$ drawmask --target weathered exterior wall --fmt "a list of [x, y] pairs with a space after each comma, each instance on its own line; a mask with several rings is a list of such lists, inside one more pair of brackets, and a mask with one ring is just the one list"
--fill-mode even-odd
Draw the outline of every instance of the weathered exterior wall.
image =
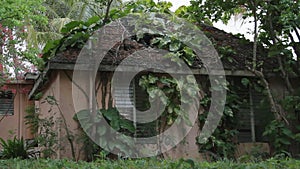
[[3, 119], [0, 123], [0, 138], [2, 138], [5, 140], [13, 138], [15, 136], [18, 138], [30, 139], [34, 138], [30, 131], [29, 126], [25, 125], [25, 121], [24, 117], [26, 116], [26, 111], [25, 113], [26, 108], [30, 105], [33, 105], [33, 102], [28, 100], [27, 89], [31, 87], [33, 85], [29, 84], [8, 84], [8, 89], [16, 91], [15, 94], [16, 92], [14, 99], [14, 114], [5, 116], [0, 115], [0, 119]]
[[[44, 86], [42, 92], [41, 90], [42, 96], [38, 101], [35, 101], [35, 105], [38, 115], [39, 113], [39, 118], [44, 119], [48, 119], [52, 117], [53, 117], [53, 121], [55, 122], [53, 127], [53, 131], [55, 131], [55, 134], [59, 135], [59, 134], [60, 132], [59, 123], [57, 122], [58, 116], [59, 118], [58, 112], [58, 108], [55, 106], [48, 104], [46, 100], [48, 96], [52, 96], [58, 100], [59, 100], [60, 94], [59, 90], [60, 82], [59, 73], [55, 72], [53, 74], [52, 72], [48, 78], [49, 82]], [[54, 150], [56, 153], [54, 156], [54, 158], [59, 158], [60, 156], [60, 152], [58, 147], [55, 147]], [[39, 134], [42, 132], [40, 127], [38, 133]], [[45, 147], [41, 147], [42, 150]], [[58, 139], [59, 139], [59, 137], [58, 135]]]
[[[64, 117], [68, 129], [74, 138], [73, 141], [76, 159], [84, 159], [85, 155], [81, 145], [77, 139], [82, 134], [79, 128], [79, 124], [73, 120], [75, 113], [73, 98], [80, 102], [76, 104], [77, 110], [90, 108], [92, 103], [88, 101], [86, 95], [89, 96], [89, 93], [84, 94], [78, 90], [78, 91], [72, 94], [72, 83], [70, 79], [72, 76], [72, 71], [55, 70], [51, 74], [49, 85], [43, 90], [43, 96], [37, 104], [43, 117], [54, 116], [57, 122], [55, 125], [55, 131], [57, 131], [59, 142], [58, 141], [59, 147], [57, 150], [55, 158], [72, 158], [72, 154], [69, 141], [67, 139], [65, 127], [63, 120]], [[200, 133], [199, 124], [196, 124], [185, 138], [183, 142], [164, 154], [165, 157], [170, 158], [191, 158], [201, 160], [205, 159], [206, 157], [198, 152], [198, 146], [196, 142], [196, 138]], [[97, 94], [98, 108], [107, 108], [114, 105], [111, 101], [111, 96], [106, 92], [110, 90], [110, 84], [103, 83], [105, 84], [99, 84], [100, 89]], [[283, 98], [285, 95], [285, 87], [280, 78], [272, 78], [268, 79], [271, 85], [270, 86], [276, 97]], [[87, 72], [79, 82], [78, 81], [74, 82], [87, 91], [90, 91], [90, 83], [91, 77]], [[48, 95], [56, 97], [58, 106], [52, 106], [44, 102]], [[55, 114], [47, 112], [51, 107], [53, 113]], [[100, 74], [100, 79], [103, 80]], [[96, 89], [98, 85], [96, 82]], [[106, 99], [104, 102], [102, 98]]]
[[[48, 119], [53, 116], [53, 121], [55, 122], [53, 130], [56, 132], [58, 141], [57, 142], [57, 146], [55, 147], [56, 153], [52, 158], [72, 158], [72, 154], [70, 141], [68, 140], [66, 128], [71, 136], [72, 141], [74, 146], [75, 156], [76, 159], [83, 159], [85, 158], [82, 151], [80, 142], [78, 144], [78, 138], [82, 132], [79, 130], [79, 125], [73, 118], [76, 112], [74, 107], [72, 95], [72, 83], [69, 78], [73, 78], [71, 72], [59, 71], [60, 70], [51, 72], [49, 79], [48, 86], [42, 91], [43, 95], [39, 101], [36, 101], [36, 107], [38, 107], [40, 115], [40, 118]], [[74, 99], [80, 100], [78, 107], [84, 109], [88, 108], [88, 103], [83, 94], [74, 92]], [[56, 99], [56, 103], [52, 105], [45, 100], [50, 96]], [[88, 86], [88, 81], [83, 82], [83, 83], [87, 82], [86, 88]], [[81, 81], [77, 83], [82, 83]]]
[[[75, 157], [77, 159], [84, 159], [85, 155], [83, 150], [82, 148], [82, 144], [77, 140], [82, 136], [82, 132], [79, 130], [80, 124], [73, 119], [73, 118], [76, 113], [76, 111], [74, 107], [73, 98], [80, 101], [80, 103], [76, 103], [76, 108], [79, 110], [83, 109], [87, 109], [89, 105], [87, 100], [86, 95], [79, 91], [78, 92], [74, 92], [74, 95], [72, 95], [72, 83], [70, 79], [72, 76], [71, 72], [68, 72], [60, 71], [60, 98], [59, 105], [67, 126], [65, 126], [64, 122], [62, 122], [60, 126], [61, 130], [60, 136], [61, 138], [61, 145], [65, 145], [61, 151], [61, 157], [63, 157], [72, 158], [72, 154], [70, 142], [67, 139], [66, 128], [67, 127], [70, 132], [70, 134], [74, 136], [73, 140]], [[84, 81], [79, 82], [77, 81], [73, 83], [79, 83], [81, 87], [84, 90], [88, 91], [89, 87], [89, 85], [88, 76], [86, 76], [82, 79]]]
[[[177, 159], [181, 158], [188, 159], [201, 160], [199, 161], [209, 160], [209, 157], [204, 154], [199, 152], [199, 146], [197, 142], [197, 138], [200, 134], [201, 130], [200, 126], [201, 126], [199, 121], [197, 115], [195, 122], [195, 123], [188, 133], [180, 143], [170, 150], [165, 153], [164, 152], [164, 157], [167, 158], [173, 159]], [[207, 80], [207, 76], [196, 76], [196, 79], [198, 83], [202, 87], [200, 92], [199, 93], [200, 99], [204, 97], [204, 93], [206, 85], [204, 84]], [[200, 104], [198, 110], [193, 104], [190, 110], [190, 111], [195, 112], [197, 112], [198, 115], [204, 113], [204, 109]], [[177, 129], [180, 130], [180, 129], [181, 128]]]
[[286, 96], [286, 92], [287, 90], [284, 83], [283, 79], [279, 77], [271, 77], [273, 78], [269, 78], [268, 81], [270, 85], [270, 90], [271, 88], [272, 92], [277, 99], [282, 99]]
[[[274, 93], [278, 100], [279, 101], [287, 96], [288, 96], [287, 88], [283, 79], [279, 77], [269, 78], [270, 86], [271, 88], [273, 93]], [[296, 129], [296, 126], [300, 124], [300, 117], [299, 113], [295, 112], [296, 117], [293, 120], [289, 119], [289, 127], [294, 133], [298, 132], [298, 129]], [[295, 141], [290, 142], [292, 143], [289, 149], [289, 151], [292, 155], [296, 155], [300, 153], [300, 143]], [[291, 84], [294, 89], [299, 89], [300, 83], [300, 79], [298, 78], [291, 78], [290, 81]], [[274, 150], [271, 149], [272, 153]], [[271, 147], [272, 149], [272, 146]]]

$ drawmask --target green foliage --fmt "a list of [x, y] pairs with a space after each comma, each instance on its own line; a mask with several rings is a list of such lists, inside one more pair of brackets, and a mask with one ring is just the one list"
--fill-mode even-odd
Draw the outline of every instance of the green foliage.
[[[227, 93], [227, 98], [222, 118], [218, 126], [214, 132], [211, 137], [207, 138], [205, 144], [199, 144], [200, 150], [200, 152], [210, 152], [214, 154], [216, 154], [212, 156], [213, 159], [218, 160], [218, 158], [229, 158], [227, 159], [234, 158], [234, 156], [235, 148], [237, 143], [234, 140], [238, 133], [237, 127], [238, 123], [238, 121], [236, 117], [236, 113], [238, 112], [240, 101], [239, 103], [239, 98], [235, 92], [231, 90], [230, 89]], [[209, 96], [205, 96], [201, 101], [201, 105], [204, 107], [205, 111], [204, 113], [199, 115], [199, 121], [202, 126], [205, 122], [208, 114], [208, 109], [211, 101]]]
[[264, 135], [269, 137], [271, 142], [271, 146], [274, 146], [276, 152], [274, 153], [276, 154], [280, 153], [284, 153], [287, 155], [289, 155], [288, 150], [289, 145], [290, 145], [294, 135], [291, 130], [287, 127], [285, 123], [282, 121], [273, 120], [266, 128], [263, 134]]
[[127, 169], [139, 169], [141, 168], [146, 169], [159, 168], [172, 169], [174, 168], [179, 169], [194, 168], [217, 169], [230, 169], [234, 168], [239, 169], [256, 169], [260, 168], [271, 169], [285, 168], [294, 169], [298, 169], [300, 165], [300, 161], [292, 159], [277, 159], [273, 158], [265, 161], [259, 162], [247, 162], [245, 163], [229, 161], [207, 162], [198, 162], [190, 160], [181, 160], [183, 159], [175, 160], [166, 160], [148, 159], [126, 160], [114, 160], [116, 161], [108, 160], [101, 160], [93, 162], [87, 163], [89, 162], [80, 161], [76, 162], [67, 160], [66, 159], [60, 160], [43, 159], [37, 160], [24, 160], [16, 159], [4, 160], [0, 160], [0, 168], [6, 169], [11, 168], [25, 168], [29, 169], [44, 168], [66, 168], [99, 169], [103, 169], [107, 168], [114, 169], [118, 169], [122, 168]]
[[85, 43], [95, 30], [97, 30], [101, 24], [100, 18], [98, 16], [94, 16], [87, 20], [86, 22], [82, 21], [73, 21], [67, 24], [62, 28], [61, 32], [64, 36], [64, 37], [58, 40], [51, 41], [47, 43], [43, 50], [43, 60], [47, 60], [52, 57], [58, 52], [64, 51], [68, 48], [77, 48], [81, 49]]
[[179, 62], [182, 58], [189, 66], [193, 66], [192, 65], [196, 56], [192, 49], [184, 44], [178, 39], [174, 36], [173, 38], [172, 35], [166, 35], [168, 36], [158, 37], [154, 38], [151, 43], [151, 45], [158, 47], [158, 48], [167, 50], [171, 52], [173, 52], [168, 55], [164, 57], [168, 58], [169, 57], [174, 62], [181, 66], [181, 63]]
[[[293, 141], [300, 142], [300, 126], [298, 122], [297, 124], [296, 122], [294, 126], [291, 126], [291, 124], [287, 124], [283, 121], [278, 121], [274, 120], [267, 126], [265, 130], [264, 135], [268, 137], [273, 146], [275, 150], [275, 154], [278, 154], [283, 153], [290, 156], [289, 151], [290, 147], [293, 142]], [[300, 111], [300, 97], [296, 94], [291, 96], [286, 96], [285, 98], [281, 100], [281, 104], [286, 112], [289, 112], [286, 116], [286, 120], [287, 118], [290, 122], [297, 121], [299, 119]]]
[[[82, 131], [76, 135], [74, 136], [78, 139], [76, 139], [76, 143], [81, 144], [82, 144], [82, 149], [86, 158], [86, 161], [95, 161], [100, 155], [100, 158], [104, 159], [108, 156], [106, 155], [108, 154], [101, 154], [101, 148], [92, 140], [90, 138], [86, 133], [87, 132]], [[76, 116], [73, 117], [76, 119]], [[104, 153], [104, 150], [103, 152]]]
[[[199, 90], [198, 85], [194, 82], [190, 76], [183, 78], [175, 80], [176, 79], [166, 76], [159, 76], [151, 73], [147, 75], [143, 75], [139, 81], [139, 85], [145, 90], [146, 90], [149, 95], [150, 99], [154, 99], [154, 97], [158, 95], [163, 104], [165, 104], [166, 107], [161, 116], [165, 118], [166, 122], [160, 121], [162, 129], [163, 131], [166, 126], [162, 123], [166, 123], [167, 126], [173, 124], [178, 117], [182, 117], [182, 118], [186, 124], [192, 125], [188, 117], [188, 110], [182, 110], [180, 106], [181, 102], [184, 104], [194, 103], [193, 102], [192, 98], [196, 97]], [[180, 90], [183, 93], [188, 93], [189, 95], [188, 97], [184, 97], [184, 96], [180, 94]]]
[[162, 2], [156, 3], [151, 0], [138, 0], [133, 2], [134, 1], [127, 2], [119, 7], [114, 7], [109, 11], [107, 20], [104, 21], [104, 16], [94, 16], [90, 18], [86, 21], [73, 21], [67, 24], [61, 29], [61, 33], [63, 34], [63, 38], [56, 40], [49, 41], [46, 45], [43, 50], [43, 58], [46, 62], [50, 58], [56, 55], [56, 53], [64, 51], [69, 48], [77, 48], [81, 49], [85, 43], [95, 30], [99, 29], [103, 25], [108, 23], [113, 20], [120, 18], [127, 15], [131, 13], [157, 12], [170, 13], [169, 9], [171, 6], [171, 4], [167, 2]]
[[[290, 38], [291, 31], [298, 32], [299, 28], [299, 17], [297, 13], [299, 6], [299, 1], [275, 0], [277, 1], [256, 1], [256, 6], [250, 1], [238, 0], [234, 1], [210, 0], [205, 1], [199, 0], [192, 0], [191, 6], [178, 8], [175, 15], [188, 19], [189, 21], [202, 23], [203, 22], [209, 23], [221, 20], [226, 23], [230, 17], [241, 12], [245, 18], [253, 15], [253, 8], [260, 22], [258, 44], [263, 45], [268, 49], [268, 57], [273, 57], [278, 60], [283, 58], [283, 72], [286, 72], [299, 75], [299, 67], [292, 55], [291, 48], [293, 48], [298, 56], [299, 46], [297, 47], [298, 42], [296, 42]], [[47, 60], [57, 54], [70, 48], [81, 48], [94, 31], [103, 25], [104, 21], [99, 17], [93, 17], [86, 22], [80, 21], [74, 21], [69, 23], [61, 30], [64, 36], [62, 39], [49, 42], [44, 49], [44, 59]], [[234, 93], [232, 90], [228, 100], [234, 100], [227, 103], [222, 122], [214, 135], [207, 144], [206, 150], [212, 150], [223, 157], [227, 157], [233, 150], [234, 144], [231, 140], [236, 134], [236, 130], [231, 125], [235, 126], [234, 121], [234, 114], [238, 108], [238, 104]], [[183, 111], [178, 109], [178, 89], [173, 80], [165, 77], [157, 77], [149, 75], [142, 78], [139, 85], [144, 86], [150, 97], [157, 93], [157, 89], [162, 89], [164, 94], [168, 96], [161, 95], [162, 101], [167, 104], [168, 108], [166, 111], [167, 117], [167, 124], [172, 124], [178, 115], [184, 115]], [[175, 37], [170, 35], [166, 36], [159, 36], [154, 38], [151, 43], [152, 46], [168, 50], [173, 53], [167, 55], [170, 59], [180, 65], [178, 60], [183, 59], [188, 65], [192, 65], [195, 55], [191, 49], [184, 45]], [[151, 0], [139, 0], [141, 1], [130, 2], [126, 3], [122, 6], [111, 9], [108, 20], [109, 21], [125, 16], [130, 13], [160, 12], [169, 13], [170, 4], [165, 2], [155, 3]], [[219, 49], [220, 54], [230, 62], [233, 62], [232, 55], [237, 52], [226, 46]], [[287, 98], [285, 108], [289, 109], [295, 105], [298, 107], [297, 96], [291, 96], [294, 98]], [[274, 123], [269, 126], [275, 126], [281, 130], [275, 130], [271, 127], [266, 132], [268, 136], [276, 135], [275, 131], [281, 131], [282, 127]], [[114, 128], [122, 130], [121, 122], [117, 120], [110, 123]], [[242, 83], [246, 86], [250, 85], [248, 79], [243, 79]], [[156, 86], [157, 82], [163, 84], [163, 89]], [[192, 94], [195, 93], [193, 86], [188, 92]], [[105, 134], [105, 128], [98, 133], [100, 135]], [[203, 114], [200, 120], [204, 120], [207, 114]], [[282, 149], [282, 145], [278, 145], [277, 148]], [[276, 141], [281, 144], [286, 141]], [[255, 65], [266, 64], [262, 62]], [[117, 116], [107, 117], [112, 119]], [[298, 138], [299, 134], [292, 137]], [[137, 37], [142, 39], [143, 35]], [[273, 42], [275, 38], [278, 43]], [[279, 69], [273, 71], [278, 73]], [[265, 92], [260, 88], [260, 92]], [[187, 80], [183, 78], [182, 82]], [[209, 98], [205, 102], [209, 102]], [[283, 137], [288, 137], [284, 134]], [[277, 134], [279, 136], [283, 135]]]
[[164, 13], [170, 13], [172, 12], [168, 9], [173, 5], [169, 2], [164, 2], [164, 1], [156, 3], [152, 0], [134, 0], [126, 3], [117, 10], [118, 9], [113, 9], [110, 13], [110, 18], [115, 19], [125, 16], [130, 13], [145, 13], [149, 12]]
[[[49, 115], [50, 113], [52, 114], [46, 117], [42, 118], [41, 118], [39, 113], [37, 112], [40, 110], [36, 110], [34, 106], [30, 106], [26, 108], [25, 124], [29, 127], [31, 131], [35, 136], [34, 140], [38, 143], [41, 148], [42, 146], [42, 151], [43, 157], [47, 158], [50, 157], [56, 153], [55, 150], [58, 142], [57, 133], [54, 128], [55, 122], [58, 122], [53, 117], [55, 113], [52, 112], [52, 107], [48, 110]], [[51, 97], [49, 97], [47, 102], [46, 100], [41, 103], [50, 102], [53, 104], [56, 102], [51, 102]]]
[[254, 145], [256, 146], [252, 147], [251, 151], [248, 153], [244, 155], [243, 155], [237, 159], [237, 161], [242, 162], [260, 162], [268, 158], [269, 156], [270, 155], [266, 152], [263, 152], [261, 151], [262, 147], [262, 145]]
[[[98, 110], [96, 114], [94, 115], [91, 114], [90, 110], [82, 110], [76, 113], [73, 119], [79, 120], [83, 130], [88, 133], [92, 133], [93, 128], [97, 131], [93, 137], [99, 139], [94, 141], [102, 147], [108, 147], [112, 150], [115, 148], [119, 149], [123, 154], [132, 153], [129, 147], [133, 147], [132, 142], [124, 137], [116, 140], [112, 140], [108, 141], [108, 140], [111, 130], [107, 128], [104, 124], [107, 122], [114, 130], [122, 133], [126, 135], [133, 135], [135, 131], [135, 127], [134, 127], [132, 122], [120, 116], [119, 111], [115, 108], [111, 108], [105, 109]], [[89, 139], [85, 137], [86, 143], [89, 143], [89, 146], [85, 147], [86, 152], [89, 157], [93, 159], [95, 155], [99, 155], [101, 149], [97, 146], [95, 144], [91, 144]], [[91, 147], [96, 147], [96, 151], [91, 151]], [[92, 152], [94, 154], [88, 154]]]
[[27, 148], [24, 141], [23, 136], [21, 139], [17, 139], [16, 136], [11, 140], [12, 139], [8, 139], [6, 142], [4, 139], [0, 138], [0, 143], [3, 149], [2, 154], [2, 158], [6, 159], [15, 158], [19, 158], [24, 159], [28, 158]]
[[[50, 157], [56, 153], [55, 151], [56, 145], [57, 147], [58, 141], [57, 134], [54, 128], [54, 121], [53, 117], [51, 117], [41, 118], [39, 113], [36, 110], [34, 106], [27, 106], [26, 111], [27, 115], [23, 118], [25, 118], [25, 124], [29, 126], [27, 127], [30, 128], [31, 132], [34, 136], [34, 142], [37, 142], [42, 149], [42, 151], [43, 157], [47, 158]], [[52, 111], [48, 112], [51, 113], [51, 112]]]
[[35, 48], [33, 48], [25, 42], [28, 36], [28, 28], [32, 25], [38, 27], [47, 24], [47, 18], [41, 14], [45, 11], [45, 7], [42, 5], [43, 1], [41, 0], [5, 0], [1, 2], [0, 11], [0, 49], [1, 47], [0, 56], [0, 63], [4, 65], [6, 69], [6, 73], [10, 76], [9, 72], [14, 71], [13, 77], [17, 78], [29, 69], [30, 69], [28, 65], [23, 63], [27, 61], [38, 66], [43, 65], [42, 60], [36, 56], [39, 51]]
[[292, 96], [287, 96], [281, 101], [284, 109], [289, 112], [295, 112], [295, 115], [296, 117], [300, 115], [300, 95], [290, 95]]
[[37, 15], [37, 13], [45, 11], [45, 9], [42, 5], [43, 0], [6, 0], [1, 3], [0, 10], [0, 21], [3, 26], [7, 26], [11, 28], [15, 27], [16, 26], [21, 26], [28, 23], [24, 22], [25, 21], [29, 21], [29, 23], [35, 25], [39, 24], [43, 24], [47, 23], [47, 19], [43, 16], [41, 15]]
[[28, 106], [25, 111], [26, 112], [26, 116], [24, 117], [25, 119], [25, 124], [29, 126], [27, 127], [30, 128], [32, 134], [37, 134], [39, 125], [39, 120], [38, 115], [35, 110], [35, 108], [32, 104], [32, 106]]
[[55, 150], [58, 142], [57, 133], [54, 129], [54, 126], [55, 122], [52, 116], [51, 116], [47, 118], [39, 118], [39, 125], [40, 131], [35, 139], [38, 143], [40, 147], [43, 147], [42, 151], [43, 157], [48, 158], [55, 154], [56, 154], [56, 152]]
[[220, 46], [222, 47], [218, 47], [218, 52], [220, 57], [223, 58], [227, 59], [228, 61], [232, 63], [233, 61], [233, 55], [236, 55], [236, 52], [229, 46]]

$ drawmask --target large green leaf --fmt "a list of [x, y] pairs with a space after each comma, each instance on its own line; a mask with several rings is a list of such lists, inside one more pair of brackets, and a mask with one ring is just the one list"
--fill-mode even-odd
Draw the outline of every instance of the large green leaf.
[[119, 114], [116, 108], [112, 108], [108, 109], [101, 109], [100, 111], [104, 117], [108, 119], [110, 121], [118, 120], [119, 118]]
[[135, 132], [135, 128], [132, 122], [133, 121], [125, 120], [127, 119], [122, 119], [121, 121], [120, 119], [120, 124], [121, 128], [126, 129], [132, 133], [134, 133]]
[[98, 136], [102, 136], [106, 133], [107, 129], [106, 126], [99, 124], [101, 125], [97, 127], [97, 133], [100, 135]]
[[70, 22], [64, 26], [61, 30], [61, 33], [68, 33], [69, 32], [73, 29], [80, 26], [80, 25], [84, 23], [81, 21], [72, 21]]
[[88, 27], [92, 25], [92, 24], [96, 24], [100, 19], [99, 16], [94, 16], [90, 18], [84, 23], [87, 27]]

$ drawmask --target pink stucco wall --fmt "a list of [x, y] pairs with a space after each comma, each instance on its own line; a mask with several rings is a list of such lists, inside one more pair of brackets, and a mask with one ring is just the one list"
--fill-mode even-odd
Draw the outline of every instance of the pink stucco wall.
[[[55, 123], [53, 127], [53, 131], [55, 131], [58, 137], [57, 146], [53, 147], [56, 153], [52, 158], [72, 158], [71, 148], [70, 143], [67, 138], [66, 129], [67, 128], [72, 136], [74, 145], [75, 155], [75, 159], [84, 159], [84, 157], [80, 143], [78, 143], [78, 137], [81, 133], [79, 129], [79, 125], [73, 118], [75, 114], [75, 109], [73, 104], [72, 93], [72, 83], [68, 77], [72, 77], [71, 72], [60, 71], [52, 72], [49, 78], [49, 82], [43, 90], [42, 92], [43, 94], [42, 98], [35, 102], [36, 106], [39, 110], [40, 118], [46, 119], [52, 117]], [[78, 97], [80, 101], [80, 105], [82, 109], [87, 108], [87, 101], [83, 98], [85, 98], [82, 93], [74, 94], [74, 97]], [[48, 96], [52, 96], [55, 98], [57, 105], [51, 105], [46, 101]], [[65, 124], [63, 120], [65, 120], [67, 127]]]
[[[54, 127], [54, 129], [57, 133], [59, 141], [58, 143], [59, 145], [56, 150], [56, 154], [54, 158], [71, 158], [72, 156], [70, 146], [70, 144], [67, 139], [66, 134], [65, 126], [61, 121], [63, 116], [66, 121], [67, 127], [71, 133], [75, 137], [73, 141], [76, 159], [84, 159], [84, 155], [82, 149], [82, 144], [76, 140], [81, 133], [79, 129], [78, 131], [79, 125], [73, 118], [76, 112], [74, 107], [73, 98], [74, 96], [75, 101], [80, 101], [76, 103], [77, 109], [85, 109], [90, 106], [86, 98], [82, 92], [78, 92], [72, 93], [72, 83], [69, 78], [73, 76], [71, 71], [56, 70], [51, 73], [48, 84], [44, 87], [42, 92], [43, 96], [36, 104], [40, 111], [41, 117], [48, 117], [53, 116], [57, 122]], [[179, 158], [183, 157], [185, 158], [204, 159], [203, 155], [198, 152], [198, 146], [196, 143], [196, 135], [198, 135], [200, 131], [198, 125], [195, 125], [191, 131], [180, 145], [164, 154], [165, 157], [170, 158]], [[276, 97], [282, 98], [284, 96], [285, 90], [281, 80], [277, 78], [268, 79], [271, 84], [270, 86]], [[88, 91], [89, 91], [90, 84], [89, 81], [90, 81], [88, 72], [81, 81], [75, 82]], [[49, 96], [53, 96], [57, 99], [58, 106], [52, 106], [46, 103], [45, 100]], [[107, 105], [99, 105], [98, 104], [99, 108], [103, 107], [107, 107]], [[101, 93], [97, 94], [98, 101], [100, 98]], [[49, 114], [49, 109], [52, 111]]]
[[25, 124], [25, 120], [24, 118], [26, 115], [25, 109], [30, 105], [33, 105], [33, 102], [28, 100], [27, 89], [31, 87], [33, 85], [29, 84], [24, 84], [20, 83], [18, 84], [7, 84], [8, 88], [15, 91], [14, 104], [14, 114], [5, 116], [0, 115], [0, 119], [3, 119], [0, 123], [0, 137], [4, 139], [4, 140], [13, 138], [15, 136], [18, 138], [30, 139], [34, 138], [30, 131], [29, 126]]

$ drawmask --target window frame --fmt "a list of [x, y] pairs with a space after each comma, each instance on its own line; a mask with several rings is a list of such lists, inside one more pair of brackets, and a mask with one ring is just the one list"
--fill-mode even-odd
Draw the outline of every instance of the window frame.
[[[122, 109], [127, 109], [133, 113], [130, 115], [122, 114], [120, 111], [120, 115], [124, 117], [123, 118], [127, 116], [131, 116], [136, 122], [136, 109], [139, 109], [136, 107], [139, 107], [136, 102], [138, 98], [137, 97], [137, 86], [139, 81], [139, 77], [136, 76], [132, 81], [131, 85], [129, 87], [130, 92], [129, 93], [130, 103], [132, 103], [133, 104], [128, 104], [128, 100], [124, 100], [124, 102], [122, 102], [122, 98], [117, 98], [122, 96], [122, 94], [125, 94], [124, 97], [127, 97], [128, 91], [124, 91], [124, 92], [121, 90], [126, 90], [125, 86], [124, 84], [124, 89], [118, 89], [114, 88], [115, 98], [115, 103], [119, 105], [117, 106]], [[141, 137], [152, 137], [151, 133], [150, 135], [146, 135], [148, 134], [144, 135], [146, 136], [140, 135], [140, 133], [144, 133], [142, 129], [147, 128], [143, 125], [152, 125], [150, 124], [138, 124], [135, 122], [133, 122], [134, 127], [137, 129], [134, 134], [134, 136], [138, 138]], [[154, 134], [158, 134], [159, 130], [156, 129], [158, 128], [156, 119], [155, 121], [149, 123], [155, 123], [155, 127], [151, 126], [157, 130], [156, 133]], [[155, 143], [157, 142], [153, 143], [152, 142], [148, 144], [157, 144]], [[124, 107], [120, 107], [120, 105], [124, 105]]]
[[[0, 116], [13, 116], [14, 114], [14, 102], [15, 94], [10, 90], [2, 91], [4, 90], [0, 91]], [[5, 105], [5, 107], [3, 110], [3, 105]]]

